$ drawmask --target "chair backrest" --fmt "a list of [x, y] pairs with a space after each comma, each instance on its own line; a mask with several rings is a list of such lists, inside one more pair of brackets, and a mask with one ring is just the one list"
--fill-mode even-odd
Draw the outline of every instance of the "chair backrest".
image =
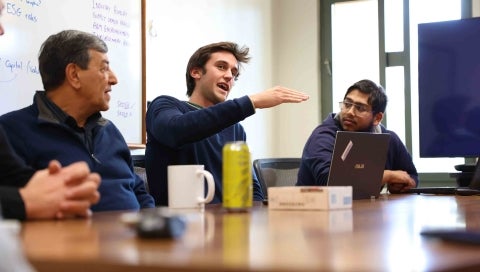
[[266, 158], [262, 159], [258, 159], [254, 160], [253, 165], [254, 170], [256, 175], [260, 182], [264, 196], [267, 198], [268, 196], [268, 192], [267, 188], [277, 186], [295, 186], [297, 179], [297, 175], [301, 162], [301, 158]]
[[147, 180], [146, 169], [142, 167], [136, 166], [134, 166], [134, 171], [144, 182], [145, 187], [147, 191], [148, 193], [149, 191], [148, 182]]

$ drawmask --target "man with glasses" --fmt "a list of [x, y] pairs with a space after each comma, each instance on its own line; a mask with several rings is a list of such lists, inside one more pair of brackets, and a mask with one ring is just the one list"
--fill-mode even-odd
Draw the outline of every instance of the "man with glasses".
[[299, 170], [297, 186], [312, 185], [325, 186], [327, 183], [330, 165], [337, 131], [347, 131], [381, 133], [388, 133], [391, 135], [385, 168], [382, 181], [382, 185], [387, 185], [388, 189], [391, 193], [398, 193], [417, 186], [418, 182], [418, 175], [412, 159], [405, 146], [395, 132], [386, 129], [381, 123], [386, 108], [387, 98], [383, 87], [369, 80], [361, 80], [349, 87], [343, 99], [340, 103], [340, 113], [332, 113], [313, 131], [304, 148], [302, 156], [302, 162]]

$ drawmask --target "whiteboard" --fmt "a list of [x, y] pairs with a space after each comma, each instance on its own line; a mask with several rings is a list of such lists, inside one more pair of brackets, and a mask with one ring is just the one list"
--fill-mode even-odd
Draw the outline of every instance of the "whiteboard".
[[129, 0], [5, 0], [5, 8], [3, 13], [2, 22], [6, 32], [0, 39], [0, 115], [32, 104], [35, 91], [43, 89], [38, 67], [38, 53], [41, 45], [50, 35], [66, 29], [76, 29], [92, 33], [104, 40], [109, 48], [108, 56], [110, 61], [110, 66], [117, 76], [119, 83], [112, 88], [110, 104], [110, 110], [101, 113], [106, 118], [110, 119], [119, 129], [128, 143], [143, 143], [143, 120], [142, 63], [142, 2]]

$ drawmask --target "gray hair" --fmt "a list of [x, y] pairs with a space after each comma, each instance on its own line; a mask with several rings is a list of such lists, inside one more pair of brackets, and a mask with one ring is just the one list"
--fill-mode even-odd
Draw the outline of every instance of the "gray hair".
[[65, 79], [65, 69], [68, 64], [73, 63], [77, 65], [82, 69], [87, 69], [90, 59], [89, 50], [91, 49], [103, 53], [107, 53], [108, 49], [106, 43], [98, 37], [92, 34], [86, 32], [75, 30], [65, 30], [50, 36], [46, 40], [42, 45], [39, 54], [39, 69], [45, 91], [53, 89], [61, 85]]

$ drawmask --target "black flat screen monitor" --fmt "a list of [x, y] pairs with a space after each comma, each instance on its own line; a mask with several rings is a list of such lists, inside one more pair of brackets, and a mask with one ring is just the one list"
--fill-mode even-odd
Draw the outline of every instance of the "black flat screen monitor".
[[480, 153], [480, 18], [472, 18], [441, 22], [418, 24], [418, 65], [419, 87], [419, 121], [420, 157], [478, 157]]

